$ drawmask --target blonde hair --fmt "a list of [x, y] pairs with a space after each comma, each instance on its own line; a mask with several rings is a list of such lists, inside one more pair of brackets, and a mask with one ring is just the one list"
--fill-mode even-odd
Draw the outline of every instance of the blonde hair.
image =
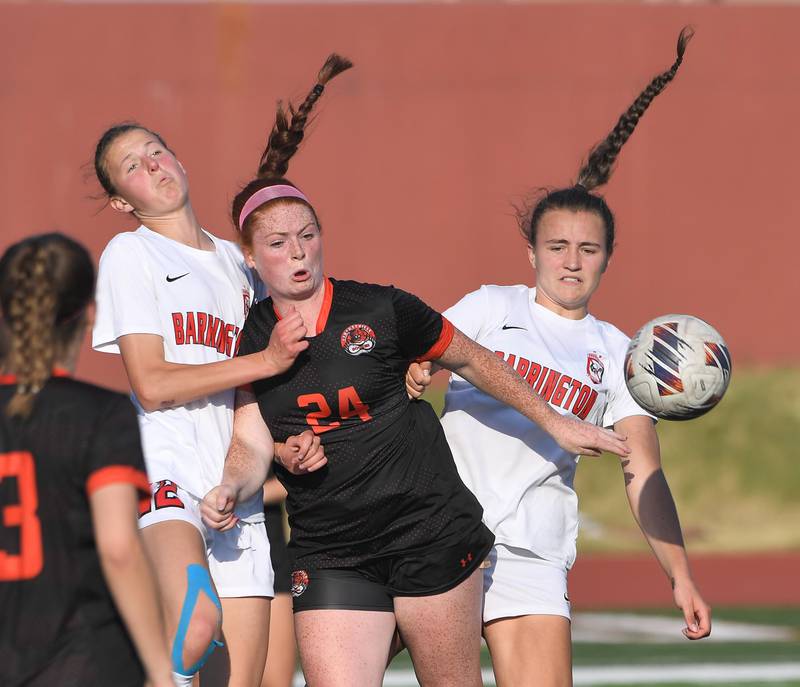
[[11, 246], [0, 259], [0, 305], [3, 319], [2, 346], [3, 368], [16, 376], [16, 391], [5, 410], [9, 416], [27, 417], [31, 412], [36, 396], [49, 378], [54, 364], [84, 325], [86, 306], [92, 301], [94, 288], [94, 267], [88, 252], [81, 244], [61, 234], [51, 233], [28, 238]]

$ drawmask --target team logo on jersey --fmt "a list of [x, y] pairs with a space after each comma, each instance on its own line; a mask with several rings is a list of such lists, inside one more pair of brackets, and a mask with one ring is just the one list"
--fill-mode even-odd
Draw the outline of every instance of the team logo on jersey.
[[587, 356], [587, 363], [586, 370], [589, 377], [594, 384], [601, 384], [604, 372], [604, 365], [602, 361], [602, 356], [596, 352], [590, 352]]
[[247, 289], [243, 289], [242, 294], [243, 296], [244, 314], [245, 319], [248, 315], [251, 304], [251, 299], [249, 291]]
[[303, 570], [295, 570], [292, 574], [292, 578], [291, 593], [293, 597], [298, 597], [307, 590], [310, 581], [307, 571]]
[[340, 339], [342, 348], [349, 354], [355, 356], [370, 352], [375, 347], [376, 339], [374, 331], [367, 324], [354, 324], [349, 326], [343, 331]]

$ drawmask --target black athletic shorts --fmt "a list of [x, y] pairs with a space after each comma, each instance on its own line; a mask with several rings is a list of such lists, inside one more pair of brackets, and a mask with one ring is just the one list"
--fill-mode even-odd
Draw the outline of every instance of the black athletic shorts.
[[291, 589], [292, 568], [285, 538], [283, 520], [283, 508], [279, 505], [268, 505], [264, 507], [265, 519], [265, 525], [270, 545], [270, 554], [271, 562], [274, 573], [274, 593], [289, 593]]
[[471, 535], [454, 543], [430, 547], [422, 551], [377, 559], [354, 568], [296, 569], [292, 575], [293, 612], [324, 609], [394, 611], [394, 597], [436, 595], [454, 588], [478, 568], [491, 549], [495, 537], [482, 525]]

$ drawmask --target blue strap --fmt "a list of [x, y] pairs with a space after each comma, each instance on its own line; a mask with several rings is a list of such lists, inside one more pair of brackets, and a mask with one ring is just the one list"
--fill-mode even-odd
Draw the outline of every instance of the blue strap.
[[200, 659], [193, 665], [187, 668], [183, 667], [183, 648], [186, 635], [200, 592], [204, 592], [217, 608], [222, 611], [221, 603], [214, 589], [207, 569], [199, 564], [190, 564], [187, 568], [187, 577], [188, 581], [187, 590], [172, 650], [172, 664], [175, 672], [187, 676], [195, 674], [206, 662], [216, 647], [225, 645], [214, 638]]

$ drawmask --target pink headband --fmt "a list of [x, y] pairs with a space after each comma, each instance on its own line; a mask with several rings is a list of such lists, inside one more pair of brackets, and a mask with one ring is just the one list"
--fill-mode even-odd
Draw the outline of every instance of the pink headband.
[[248, 216], [256, 209], [263, 204], [271, 200], [281, 198], [297, 198], [303, 200], [310, 206], [311, 204], [307, 197], [295, 187], [287, 185], [274, 185], [262, 188], [255, 192], [246, 202], [240, 214], [238, 226], [241, 232], [244, 223]]

